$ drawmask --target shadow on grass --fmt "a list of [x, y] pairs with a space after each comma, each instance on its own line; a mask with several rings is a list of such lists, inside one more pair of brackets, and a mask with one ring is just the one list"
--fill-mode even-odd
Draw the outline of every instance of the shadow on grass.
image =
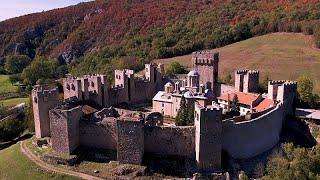
[[26, 134], [25, 134], [19, 137], [14, 139], [14, 140], [6, 142], [4, 142], [0, 143], [0, 150], [6, 149], [7, 148], [17, 143], [17, 142], [25, 140], [31, 138], [33, 135], [29, 133], [28, 133]]

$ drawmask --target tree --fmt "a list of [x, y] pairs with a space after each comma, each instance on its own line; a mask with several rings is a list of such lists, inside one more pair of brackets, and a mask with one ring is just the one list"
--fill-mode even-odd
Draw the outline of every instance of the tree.
[[17, 82], [21, 81], [21, 74], [13, 74], [9, 76], [9, 81], [13, 84]]
[[240, 171], [239, 178], [239, 180], [249, 180], [248, 176], [246, 175], [244, 171]]
[[50, 61], [40, 57], [35, 60], [28, 66], [23, 70], [22, 75], [23, 82], [27, 85], [35, 85], [38, 80], [40, 79], [45, 80], [55, 77], [56, 73], [57, 66], [57, 62], [53, 61]]
[[302, 147], [295, 147], [292, 143], [282, 144], [282, 151], [272, 156], [267, 163], [266, 174], [262, 179], [266, 180], [277, 179], [289, 180], [294, 179], [320, 179], [320, 170], [319, 172], [320, 164], [320, 147], [318, 144], [311, 149], [307, 149]]
[[21, 73], [25, 67], [26, 68], [31, 62], [31, 60], [28, 56], [24, 55], [14, 55], [6, 57], [5, 66], [4, 66], [7, 73], [12, 74], [14, 74]]
[[235, 95], [233, 97], [232, 101], [230, 105], [228, 114], [234, 116], [239, 116], [240, 114], [240, 109], [238, 97], [235, 93]]
[[187, 73], [187, 70], [179, 63], [175, 61], [173, 62], [171, 62], [167, 69], [166, 74], [170, 75], [177, 74], [183, 74]]
[[7, 141], [9, 141], [17, 137], [22, 133], [25, 128], [23, 121], [16, 119], [11, 119], [0, 122], [0, 140]]
[[264, 76], [262, 80], [262, 84], [261, 82], [260, 87], [261, 91], [266, 91], [268, 88], [268, 83], [270, 80], [270, 78], [268, 74]]
[[183, 96], [182, 96], [180, 104], [180, 108], [175, 119], [175, 124], [178, 126], [186, 126], [187, 124], [188, 114], [188, 110], [185, 97]]
[[191, 126], [194, 125], [194, 110], [195, 112], [194, 105], [196, 103], [192, 102], [194, 103], [190, 103], [188, 106], [188, 115], [186, 124], [187, 126]]
[[231, 73], [228, 73], [225, 78], [225, 83], [230, 84], [232, 84], [232, 80], [231, 82], [232, 79], [232, 77]]
[[314, 97], [313, 94], [313, 83], [311, 79], [309, 77], [305, 76], [302, 76], [298, 78], [298, 89], [299, 99], [301, 103], [304, 103], [309, 105], [313, 104]]

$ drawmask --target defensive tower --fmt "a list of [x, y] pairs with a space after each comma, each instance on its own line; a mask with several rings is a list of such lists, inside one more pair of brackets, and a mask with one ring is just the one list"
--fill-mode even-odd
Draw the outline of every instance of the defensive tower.
[[211, 172], [221, 168], [221, 162], [222, 140], [222, 110], [217, 107], [209, 106], [211, 107], [203, 107], [196, 103], [195, 104], [195, 124], [196, 128], [195, 137], [195, 145], [196, 159], [199, 171], [207, 172]]
[[[217, 95], [218, 81], [218, 70], [219, 58], [219, 54], [218, 52], [214, 53], [209, 51], [201, 51], [197, 52], [194, 52], [192, 55], [193, 69], [198, 72], [200, 76], [199, 83], [207, 86], [206, 89], [212, 89], [214, 93], [214, 95]], [[210, 86], [211, 84], [211, 87], [207, 87]]]
[[235, 72], [235, 87], [236, 91], [240, 92], [251, 93], [249, 92], [256, 93], [258, 92], [259, 84], [259, 71], [255, 70], [239, 70]]
[[32, 91], [32, 96], [33, 110], [35, 126], [35, 133], [37, 138], [42, 138], [50, 136], [50, 127], [49, 110], [53, 108], [58, 105], [59, 105], [59, 93], [57, 88], [49, 90], [42, 86], [35, 86], [33, 90]]

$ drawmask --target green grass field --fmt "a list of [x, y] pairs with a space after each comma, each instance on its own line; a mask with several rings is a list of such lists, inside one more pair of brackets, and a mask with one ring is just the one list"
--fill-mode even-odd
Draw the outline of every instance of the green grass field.
[[[313, 79], [315, 86], [315, 92], [320, 94], [320, 49], [315, 48], [313, 37], [307, 35], [291, 33], [274, 33], [263, 36], [256, 37], [213, 50], [220, 52], [219, 76], [224, 77], [227, 73], [231, 73], [233, 76], [235, 69], [256, 69], [260, 71], [260, 79], [267, 74], [274, 80], [286, 79], [295, 80], [302, 75], [307, 75]], [[155, 60], [155, 62], [162, 63], [166, 65], [173, 61], [177, 61], [181, 64], [191, 69], [191, 55], [182, 56], [166, 59]]]
[[8, 99], [0, 101], [0, 104], [3, 104], [4, 107], [12, 107], [21, 103], [26, 103], [28, 106], [29, 102], [29, 98], [25, 97], [27, 98], [16, 98]]
[[9, 76], [7, 75], [0, 75], [0, 94], [15, 92], [19, 91], [18, 90], [18, 86], [13, 86], [9, 80]]
[[40, 179], [38, 180], [47, 179], [74, 179], [74, 178], [47, 172], [42, 170], [21, 153], [20, 148], [20, 144], [15, 144], [15, 145], [0, 151], [0, 179], [21, 180], [19, 179], [30, 180], [35, 180]]

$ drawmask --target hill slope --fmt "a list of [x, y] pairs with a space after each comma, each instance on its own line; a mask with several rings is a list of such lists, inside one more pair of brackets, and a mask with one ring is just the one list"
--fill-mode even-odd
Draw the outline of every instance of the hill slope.
[[[268, 74], [268, 76], [275, 80], [288, 79], [296, 79], [301, 75], [308, 75], [314, 80], [315, 86], [315, 92], [320, 93], [320, 50], [314, 47], [314, 41], [312, 37], [298, 33], [274, 33], [257, 37], [212, 50], [220, 52], [220, 61], [219, 68], [220, 77], [224, 77], [228, 73], [233, 74], [236, 69], [256, 69], [260, 71], [260, 78]], [[160, 62], [166, 64], [168, 64], [173, 61], [177, 61], [187, 67], [191, 68], [191, 55], [186, 55], [173, 58], [155, 60], [155, 62]]]
[[164, 0], [160, 1], [148, 0], [98, 0], [93, 2], [83, 3], [78, 5], [20, 17], [0, 22], [0, 62], [5, 56], [13, 54], [26, 54], [32, 58], [38, 55], [46, 56], [58, 60], [63, 63], [70, 63], [82, 56], [86, 56], [92, 52], [98, 52], [103, 55], [98, 58], [116, 58], [125, 56], [136, 57], [147, 59], [169, 57], [186, 54], [199, 49], [218, 47], [269, 32], [282, 31], [301, 31], [306, 23], [316, 23], [320, 18], [320, 2], [316, 0], [298, 0], [294, 1], [288, 0], [245, 0], [241, 1], [235, 0]]

